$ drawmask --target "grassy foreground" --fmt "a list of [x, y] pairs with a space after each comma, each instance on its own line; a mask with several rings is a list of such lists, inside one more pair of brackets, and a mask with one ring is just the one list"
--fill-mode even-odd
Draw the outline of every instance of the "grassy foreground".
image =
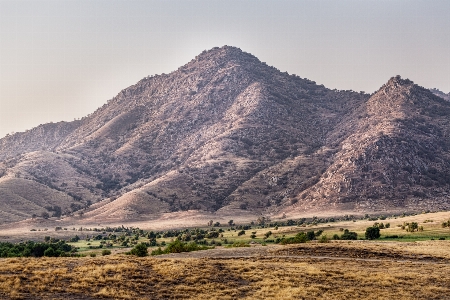
[[[265, 256], [233, 257], [207, 257], [208, 251], [230, 251], [220, 249], [195, 252], [207, 256], [194, 258], [177, 257], [173, 258], [138, 257], [121, 255], [91, 258], [10, 258], [0, 259], [0, 299], [96, 299], [100, 298], [121, 299], [393, 299], [446, 299], [450, 293], [450, 259], [434, 260], [432, 251], [422, 250], [417, 253], [428, 253], [425, 261], [422, 254], [413, 256], [418, 259], [410, 259], [416, 250], [414, 245], [406, 249], [401, 248], [401, 254], [383, 259], [382, 252], [388, 252], [385, 244], [369, 246], [372, 250], [367, 252], [367, 247], [357, 241], [321, 244], [315, 243], [290, 246], [278, 246], [277, 250]], [[449, 246], [448, 241], [434, 241], [427, 249], [437, 246], [445, 248]], [[339, 250], [343, 256], [331, 258], [314, 258], [325, 253], [339, 254]], [[353, 252], [354, 257], [346, 255]], [[348, 259], [358, 257], [364, 259]], [[442, 254], [438, 257], [448, 257]]]
[[[274, 299], [448, 299], [450, 294], [450, 226], [442, 226], [450, 221], [450, 212], [436, 213], [377, 219], [354, 219], [329, 222], [306, 222], [295, 225], [272, 224], [263, 226], [253, 225], [247, 227], [212, 227], [201, 229], [172, 230], [163, 232], [146, 232], [137, 228], [120, 227], [118, 232], [107, 229], [85, 229], [76, 231], [77, 238], [71, 237], [65, 253], [86, 257], [20, 257], [0, 258], [0, 299]], [[195, 250], [210, 248], [215, 249], [157, 256], [138, 257], [124, 254], [137, 245], [145, 244], [150, 252], [157, 251], [161, 254], [180, 251], [168, 251], [172, 243], [195, 246]], [[367, 227], [374, 226], [376, 222], [390, 223], [390, 227], [381, 229], [381, 238], [375, 241], [361, 240]], [[282, 245], [282, 240], [290, 241], [300, 234], [308, 234], [317, 232], [316, 240], [294, 245]], [[354, 233], [359, 240], [331, 240], [334, 235], [342, 236], [347, 230]], [[19, 255], [23, 244], [11, 246], [4, 256]], [[66, 248], [66, 244], [48, 237], [44, 243], [59, 243]], [[409, 225], [414, 223], [422, 230], [407, 231]], [[38, 246], [44, 256], [46, 249]], [[101, 256], [105, 250], [111, 255]], [[36, 250], [31, 246], [30, 255]], [[41, 243], [25, 245], [45, 245]]]

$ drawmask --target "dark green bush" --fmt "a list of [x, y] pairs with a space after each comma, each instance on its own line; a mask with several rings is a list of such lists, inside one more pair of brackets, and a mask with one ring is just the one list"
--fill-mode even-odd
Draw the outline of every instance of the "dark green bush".
[[306, 233], [307, 239], [310, 240], [314, 240], [316, 237], [315, 233], [313, 232], [315, 231], [310, 231]]
[[340, 239], [343, 240], [357, 240], [357, 234], [356, 232], [352, 232], [347, 229], [345, 229], [343, 234], [341, 235]]
[[35, 257], [50, 256], [54, 257], [61, 256], [69, 256], [76, 252], [75, 248], [69, 245], [64, 241], [56, 241], [50, 242], [38, 243], [31, 241], [15, 244], [7, 242], [0, 243], [0, 257]]
[[[130, 254], [140, 257], [143, 257], [148, 255], [147, 245], [143, 243], [139, 243], [141, 244], [137, 244], [130, 252]], [[106, 250], [103, 250], [102, 253], [103, 256], [103, 252]], [[111, 251], [107, 250], [105, 251], [109, 251], [109, 252]]]
[[376, 227], [370, 227], [366, 228], [365, 236], [367, 240], [368, 239], [371, 240], [380, 238], [380, 230], [379, 228], [375, 226]]
[[205, 246], [201, 246], [193, 242], [185, 243], [182, 242], [182, 241], [176, 240], [173, 242], [168, 244], [167, 246], [163, 251], [160, 246], [159, 248], [151, 252], [151, 255], [158, 255], [172, 253], [190, 252], [194, 251], [210, 249], [209, 247]]
[[303, 233], [305, 232], [301, 232], [296, 235], [296, 236], [288, 238], [284, 238], [279, 241], [279, 243], [283, 245], [290, 244], [304, 243], [308, 241], [309, 241], [307, 234]]
[[243, 242], [234, 242], [234, 243], [228, 246], [229, 247], [249, 247], [251, 246], [247, 243]]

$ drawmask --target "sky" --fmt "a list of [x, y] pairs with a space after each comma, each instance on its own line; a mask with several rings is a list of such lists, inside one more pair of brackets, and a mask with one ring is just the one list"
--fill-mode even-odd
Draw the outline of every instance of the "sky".
[[438, 88], [446, 93], [450, 92], [450, 1], [446, 0], [298, 0], [294, 1], [240, 0], [162, 0], [158, 1], [110, 0], [0, 0], [0, 137], [29, 129], [43, 123], [74, 120], [93, 112], [124, 89], [149, 75], [168, 73], [185, 64], [204, 50], [225, 45], [236, 46], [284, 72], [313, 80], [332, 89], [374, 92], [392, 76], [399, 75], [427, 88]]

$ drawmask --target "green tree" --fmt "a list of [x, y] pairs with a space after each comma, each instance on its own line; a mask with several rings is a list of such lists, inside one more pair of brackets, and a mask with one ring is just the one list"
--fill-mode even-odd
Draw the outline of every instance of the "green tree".
[[310, 231], [306, 233], [307, 239], [311, 241], [311, 240], [315, 240], [316, 237], [314, 231]]
[[[339, 239], [344, 240], [357, 240], [357, 234], [356, 232], [352, 232], [347, 229], [345, 229], [344, 232]], [[378, 228], [377, 226], [376, 228]]]
[[368, 239], [371, 240], [380, 238], [380, 229], [378, 227], [374, 226], [372, 227], [370, 227], [366, 228], [365, 236], [367, 240]]
[[56, 254], [55, 250], [51, 247], [50, 247], [44, 251], [44, 256], [51, 257], [55, 257], [56, 255]]
[[137, 245], [130, 251], [131, 254], [139, 257], [143, 257], [148, 255], [147, 245], [143, 243], [141, 243]]

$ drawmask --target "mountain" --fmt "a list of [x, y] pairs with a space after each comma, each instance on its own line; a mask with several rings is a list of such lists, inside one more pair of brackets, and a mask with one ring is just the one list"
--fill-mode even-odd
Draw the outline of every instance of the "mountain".
[[[315, 205], [325, 208], [330, 206], [358, 211], [366, 210], [371, 211], [383, 209], [387, 211], [405, 210], [414, 211], [445, 209], [449, 208], [450, 158], [449, 154], [450, 144], [450, 104], [409, 80], [398, 77], [392, 78], [363, 104], [350, 122], [354, 122], [354, 126], [338, 147], [339, 151], [334, 156], [331, 163], [316, 185], [309, 190], [302, 205], [308, 207]], [[329, 145], [335, 141], [337, 134], [347, 129], [343, 127], [329, 135]]]
[[450, 93], [446, 94], [438, 89], [433, 88], [429, 90], [431, 91], [431, 92], [437, 96], [438, 96], [444, 99], [445, 100], [450, 101]]
[[17, 133], [0, 140], [0, 215], [4, 222], [18, 221], [47, 212], [68, 217], [83, 211], [83, 219], [107, 222], [146, 219], [165, 213], [186, 211], [213, 212], [219, 215], [284, 213], [288, 215], [299, 215], [305, 212], [439, 209], [448, 207], [450, 187], [449, 119], [450, 103], [408, 80], [395, 77], [372, 95], [350, 91], [331, 90], [308, 79], [283, 73], [235, 47], [224, 46], [203, 52], [190, 62], [172, 73], [146, 77], [134, 85], [125, 89], [93, 113], [78, 121], [42, 125], [24, 133]]

